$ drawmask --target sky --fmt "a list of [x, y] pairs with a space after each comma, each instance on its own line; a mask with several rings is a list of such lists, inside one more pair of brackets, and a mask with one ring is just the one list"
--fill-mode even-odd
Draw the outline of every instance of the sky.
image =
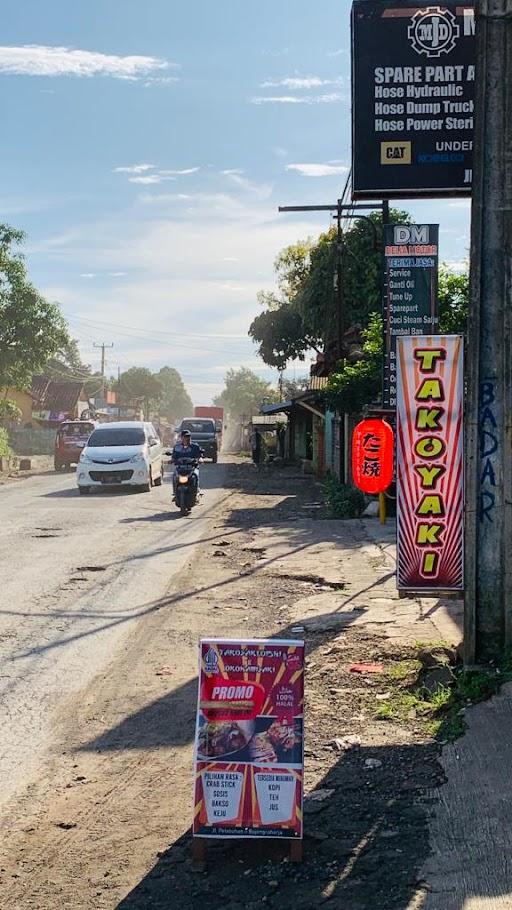
[[[0, 219], [26, 231], [25, 251], [31, 281], [51, 300], [59, 302], [86, 362], [99, 369], [99, 342], [115, 345], [107, 351], [107, 370], [115, 374], [136, 365], [156, 370], [166, 364], [179, 369], [195, 404], [208, 404], [221, 389], [226, 369], [246, 366], [275, 383], [277, 374], [264, 366], [246, 332], [259, 307], [256, 292], [274, 287], [273, 263], [280, 249], [300, 239], [316, 236], [329, 226], [329, 214], [278, 214], [278, 205], [331, 204], [341, 195], [350, 163], [350, 4], [344, 0], [225, 0], [184, 3], [174, 0], [3, 0], [0, 45], [0, 84], [2, 119]], [[440, 259], [456, 265], [466, 257], [469, 244], [469, 203], [463, 200], [398, 203], [420, 222], [440, 222]], [[308, 363], [289, 367], [288, 377], [306, 375]]]

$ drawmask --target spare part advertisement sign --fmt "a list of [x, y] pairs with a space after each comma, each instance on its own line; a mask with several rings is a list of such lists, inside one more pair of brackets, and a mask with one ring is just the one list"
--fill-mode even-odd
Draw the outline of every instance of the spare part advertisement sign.
[[302, 838], [304, 651], [304, 642], [289, 640], [252, 640], [236, 641], [211, 639], [200, 641], [199, 688], [195, 748], [195, 785], [193, 835], [201, 837], [271, 837], [295, 839]]
[[472, 178], [475, 60], [474, 13], [472, 4], [419, 5], [381, 0], [355, 0], [352, 9], [352, 63], [353, 199], [392, 197], [470, 195]]

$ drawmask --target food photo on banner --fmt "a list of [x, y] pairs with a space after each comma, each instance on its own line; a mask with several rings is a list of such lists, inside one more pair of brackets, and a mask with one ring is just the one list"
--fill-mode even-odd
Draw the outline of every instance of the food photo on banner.
[[410, 198], [416, 196], [470, 196], [472, 183], [475, 79], [475, 25], [473, 4], [468, 2], [435, 4], [389, 0], [355, 0], [352, 8], [352, 133], [353, 198]]
[[438, 336], [402, 337], [398, 339], [397, 464], [397, 579], [398, 589], [437, 593], [463, 590], [463, 340], [461, 336]]
[[199, 685], [195, 745], [195, 780], [193, 834], [199, 837], [255, 837], [302, 838], [304, 653], [304, 642], [297, 640], [227, 640], [209, 639], [200, 641]]

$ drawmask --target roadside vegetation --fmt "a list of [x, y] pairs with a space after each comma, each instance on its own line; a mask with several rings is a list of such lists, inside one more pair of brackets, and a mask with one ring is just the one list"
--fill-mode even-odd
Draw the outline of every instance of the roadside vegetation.
[[347, 519], [359, 518], [363, 513], [368, 503], [368, 501], [364, 493], [352, 485], [340, 483], [336, 477], [329, 474], [324, 482], [324, 491], [328, 516], [332, 518]]
[[454, 650], [442, 642], [437, 645], [417, 643], [394, 660], [386, 664], [381, 678], [383, 691], [376, 694], [377, 706], [373, 716], [378, 720], [387, 720], [404, 725], [417, 724], [429, 735], [441, 741], [450, 741], [463, 734], [465, 727], [465, 711], [469, 706], [485, 700], [498, 693], [504, 683], [512, 681], [512, 658], [508, 658], [499, 666], [482, 669], [465, 669], [458, 660]]

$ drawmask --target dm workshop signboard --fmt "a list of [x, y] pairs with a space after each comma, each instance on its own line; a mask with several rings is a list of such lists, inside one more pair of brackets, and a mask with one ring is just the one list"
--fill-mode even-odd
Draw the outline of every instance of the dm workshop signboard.
[[269, 837], [302, 839], [304, 642], [291, 640], [250, 640], [238, 641], [210, 639], [200, 641], [199, 689], [195, 746], [195, 791], [193, 833], [196, 837]]
[[385, 408], [392, 409], [396, 407], [396, 394], [397, 372], [396, 349], [397, 338], [406, 335], [435, 334], [438, 326], [438, 241], [439, 225], [384, 225], [384, 257], [385, 261], [383, 310], [385, 345], [383, 388], [383, 403]]
[[470, 195], [472, 174], [475, 65], [474, 13], [472, 4], [451, 2], [437, 5], [377, 0], [355, 0], [352, 9], [352, 111], [353, 199], [402, 198], [420, 196]]
[[398, 588], [404, 590], [440, 592], [444, 590], [463, 591], [463, 342], [461, 336], [437, 336], [398, 338], [397, 472], [397, 562]]

